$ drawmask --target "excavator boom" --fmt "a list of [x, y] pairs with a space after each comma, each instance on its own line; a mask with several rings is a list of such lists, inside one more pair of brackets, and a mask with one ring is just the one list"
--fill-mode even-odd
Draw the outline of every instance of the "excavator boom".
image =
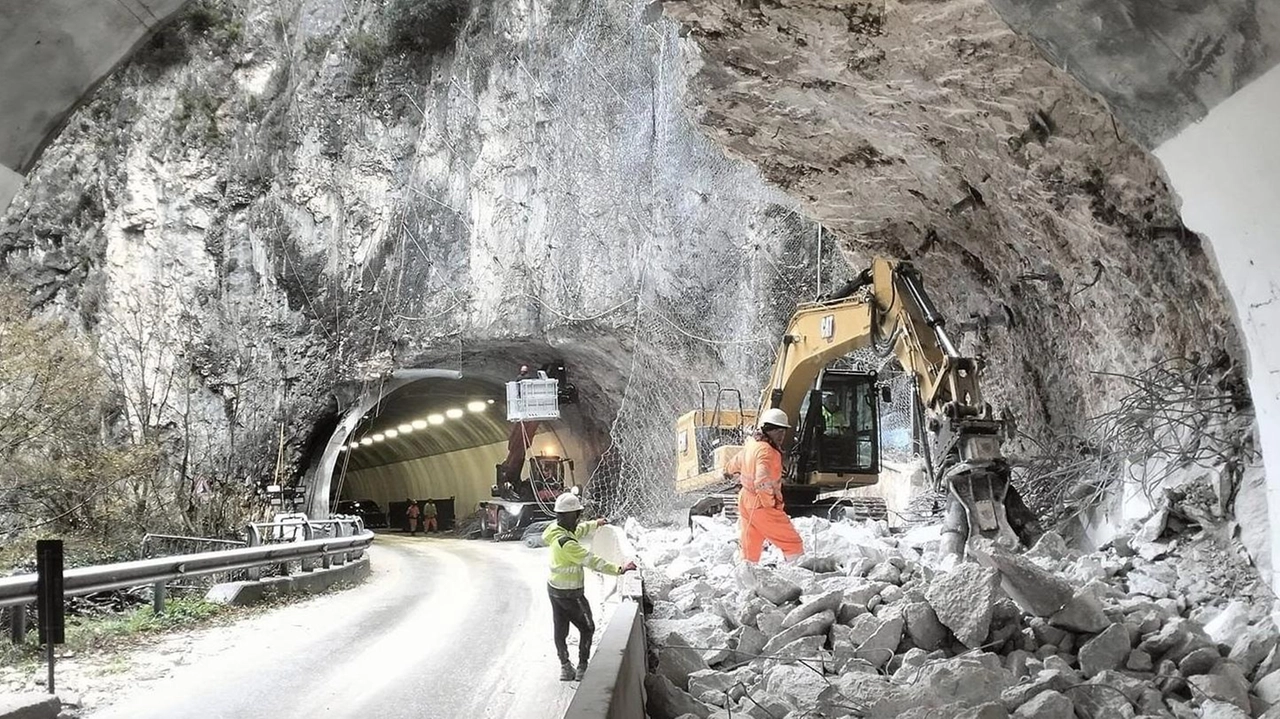
[[[1008, 429], [983, 400], [979, 384], [981, 361], [960, 354], [946, 331], [946, 321], [926, 292], [920, 275], [910, 264], [878, 259], [834, 298], [798, 306], [781, 341], [758, 409], [781, 408], [797, 425], [788, 444], [788, 481], [797, 485], [848, 487], [875, 484], [879, 478], [878, 396], [875, 374], [830, 370], [833, 361], [869, 346], [894, 355], [917, 382], [919, 406], [927, 417], [928, 446], [935, 484], [949, 494], [943, 551], [961, 552], [967, 537], [980, 536], [1017, 542], [1006, 508], [1010, 499], [1022, 510], [1010, 483], [1010, 470], [999, 448]], [[718, 412], [709, 417], [705, 405], [702, 412], [689, 413], [679, 420], [681, 460], [677, 488], [686, 491], [723, 479], [723, 470], [736, 447], [722, 442], [707, 462], [707, 446], [697, 446], [697, 438], [733, 436], [733, 428]], [[701, 462], [689, 462], [690, 446]], [[746, 430], [740, 423], [738, 437]]]

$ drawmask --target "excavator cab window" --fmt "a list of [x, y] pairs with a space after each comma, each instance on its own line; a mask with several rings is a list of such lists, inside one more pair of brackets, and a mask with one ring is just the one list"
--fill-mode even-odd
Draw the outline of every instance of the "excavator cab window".
[[877, 376], [873, 373], [828, 370], [824, 373], [818, 389], [811, 397], [820, 398], [818, 407], [809, 402], [804, 413], [806, 427], [803, 433], [808, 440], [805, 461], [807, 471], [842, 474], [871, 474], [879, 471], [878, 399]]

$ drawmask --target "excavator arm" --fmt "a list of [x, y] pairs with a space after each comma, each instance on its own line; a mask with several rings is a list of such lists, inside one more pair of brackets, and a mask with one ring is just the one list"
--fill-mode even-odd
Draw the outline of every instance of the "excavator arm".
[[[834, 441], [815, 428], [829, 364], [849, 353], [872, 345], [884, 354], [891, 352], [917, 380], [919, 401], [927, 416], [928, 445], [935, 483], [949, 495], [943, 542], [943, 553], [962, 554], [967, 537], [980, 536], [1016, 542], [1020, 533], [1026, 538], [1035, 531], [1033, 518], [1011, 487], [1009, 467], [999, 448], [1009, 428], [995, 416], [979, 390], [980, 360], [960, 354], [947, 332], [945, 319], [928, 296], [918, 271], [909, 264], [878, 259], [836, 297], [798, 307], [783, 336], [758, 409], [779, 408], [800, 425], [789, 446], [788, 460], [791, 480], [799, 484], [868, 485], [878, 481], [878, 459], [853, 470], [827, 471], [811, 462], [813, 443]], [[706, 412], [682, 416], [679, 429], [692, 435]], [[1028, 532], [1014, 532], [1005, 507], [1012, 504], [1020, 529], [1027, 526]], [[875, 424], [861, 429], [864, 434], [875, 434]], [[878, 445], [878, 436], [865, 439]], [[808, 413], [801, 413], [808, 397]]]

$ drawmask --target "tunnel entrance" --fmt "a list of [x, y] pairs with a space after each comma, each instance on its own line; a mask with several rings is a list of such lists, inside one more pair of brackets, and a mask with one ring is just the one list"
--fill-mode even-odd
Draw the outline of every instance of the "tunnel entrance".
[[[582, 492], [595, 472], [607, 440], [607, 427], [595, 417], [599, 409], [579, 403], [576, 390], [560, 403], [561, 419], [521, 424], [508, 421], [505, 382], [517, 379], [521, 363], [493, 362], [512, 369], [506, 373], [476, 361], [465, 370], [421, 369], [398, 370], [380, 383], [365, 383], [337, 424], [308, 475], [306, 510], [311, 516], [325, 516], [331, 512], [367, 514], [366, 524], [397, 526], [403, 525], [408, 502], [434, 501], [440, 513], [442, 531], [476, 513], [481, 504], [489, 501], [496, 486], [500, 494], [515, 496], [531, 472], [542, 475], [552, 458], [560, 459], [566, 487], [577, 485]], [[510, 461], [509, 446], [519, 440], [524, 456], [515, 457], [516, 476], [509, 466], [500, 482], [498, 466]], [[541, 367], [530, 360], [530, 377]]]

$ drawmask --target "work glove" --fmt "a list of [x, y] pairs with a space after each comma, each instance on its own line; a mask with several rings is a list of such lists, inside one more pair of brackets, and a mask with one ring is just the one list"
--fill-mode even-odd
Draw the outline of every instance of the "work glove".
[[637, 569], [637, 566], [634, 561], [627, 561], [621, 568], [621, 572], [625, 573], [629, 571], [633, 571]]

